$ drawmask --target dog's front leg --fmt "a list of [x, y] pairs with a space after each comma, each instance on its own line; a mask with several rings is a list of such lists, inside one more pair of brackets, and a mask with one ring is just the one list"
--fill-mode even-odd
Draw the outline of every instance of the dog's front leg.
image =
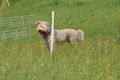
[[48, 44], [45, 40], [45, 47], [47, 52], [50, 52], [50, 48], [49, 43]]

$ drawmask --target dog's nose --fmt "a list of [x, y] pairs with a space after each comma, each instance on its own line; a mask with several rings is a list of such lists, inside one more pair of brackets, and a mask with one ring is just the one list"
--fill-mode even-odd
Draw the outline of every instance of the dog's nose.
[[40, 30], [38, 30], [38, 32], [43, 32]]
[[44, 31], [42, 30], [38, 30], [39, 33], [44, 33]]

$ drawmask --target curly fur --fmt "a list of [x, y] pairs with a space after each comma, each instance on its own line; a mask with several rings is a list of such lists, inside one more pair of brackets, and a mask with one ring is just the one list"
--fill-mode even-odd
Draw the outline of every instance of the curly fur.
[[[67, 29], [57, 30], [55, 28], [53, 34], [54, 32], [53, 36], [54, 34], [53, 38], [54, 36], [53, 40], [53, 44], [55, 47], [55, 43], [58, 42], [58, 43], [62, 42], [66, 42], [66, 41], [71, 43], [71, 45], [76, 45], [78, 40], [84, 40], [84, 32], [82, 30], [78, 29], [79, 30], [71, 29]], [[37, 21], [36, 24], [38, 25], [37, 30], [39, 33], [41, 38], [43, 38], [45, 42], [47, 49], [50, 49], [51, 33], [51, 30], [50, 23], [46, 21]]]

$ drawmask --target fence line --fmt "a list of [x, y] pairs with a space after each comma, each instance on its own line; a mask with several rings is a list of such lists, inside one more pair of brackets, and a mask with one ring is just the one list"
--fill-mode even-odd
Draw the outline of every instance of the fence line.
[[9, 40], [13, 40], [26, 39], [31, 39], [30, 28], [23, 28], [25, 29], [12, 30], [0, 32], [0, 41]]
[[18, 29], [28, 27], [35, 26], [35, 15], [28, 15], [24, 16], [13, 17], [7, 18], [0, 18], [0, 30], [3, 30], [1, 31], [8, 29], [12, 29], [10, 28], [14, 29], [12, 28]]

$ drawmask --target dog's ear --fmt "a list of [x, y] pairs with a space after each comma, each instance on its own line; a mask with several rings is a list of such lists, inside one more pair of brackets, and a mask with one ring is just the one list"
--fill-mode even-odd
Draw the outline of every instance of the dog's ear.
[[50, 23], [46, 21], [45, 22], [44, 21], [45, 25], [50, 27]]
[[38, 21], [34, 24], [38, 25], [40, 22], [41, 21]]
[[37, 25], [41, 22], [43, 21], [37, 21], [35, 24]]

